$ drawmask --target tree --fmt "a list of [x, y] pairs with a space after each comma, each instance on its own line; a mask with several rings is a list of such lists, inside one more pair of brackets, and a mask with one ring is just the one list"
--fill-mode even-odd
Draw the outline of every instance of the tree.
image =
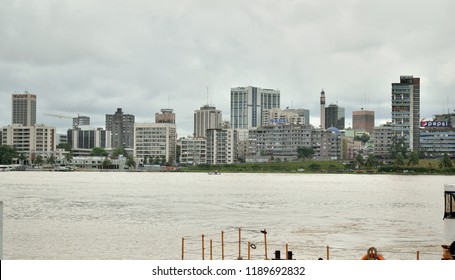
[[411, 166], [418, 165], [419, 163], [419, 156], [417, 152], [415, 151], [414, 151], [410, 153], [409, 156], [408, 162], [408, 166], [411, 165]]
[[366, 166], [370, 168], [376, 166], [377, 164], [376, 158], [375, 158], [374, 154], [369, 154], [365, 163]]
[[404, 140], [404, 137], [400, 137], [394, 136], [392, 138], [392, 144], [390, 148], [390, 155], [392, 159], [396, 158], [398, 154], [401, 154], [402, 158], [406, 158], [408, 150], [408, 148]]
[[398, 153], [396, 156], [395, 161], [395, 165], [404, 165], [404, 158], [401, 153]]
[[13, 163], [13, 159], [19, 156], [17, 151], [14, 147], [6, 145], [1, 145], [0, 148], [0, 164], [4, 164], [6, 165], [11, 164]]
[[107, 156], [108, 154], [108, 153], [104, 148], [96, 147], [92, 149], [90, 153], [90, 156]]
[[69, 153], [65, 154], [65, 158], [67, 162], [70, 162], [73, 158], [73, 156], [71, 152], [67, 152]]
[[111, 167], [112, 163], [110, 159], [106, 157], [102, 163], [103, 170], [104, 169], [108, 169], [109, 167], [110, 165]]
[[304, 147], [299, 147], [297, 148], [298, 158], [301, 159], [305, 160], [307, 159], [311, 159], [314, 155], [314, 150], [312, 148]]
[[355, 158], [355, 162], [356, 168], [360, 168], [364, 163], [364, 160], [362, 155], [360, 154], [356, 154]]
[[41, 166], [44, 162], [42, 155], [38, 155], [36, 158], [34, 163], [39, 166], [40, 164]]
[[57, 145], [57, 149], [64, 149], [66, 151], [72, 151], [72, 149], [71, 144], [67, 143], [61, 143]]
[[51, 154], [48, 158], [47, 161], [48, 164], [54, 165], [55, 163], [55, 156]]
[[136, 167], [136, 163], [133, 158], [132, 156], [129, 156], [126, 161], [126, 165], [129, 169], [131, 167], [135, 168]]
[[123, 157], [128, 157], [128, 154], [125, 148], [121, 147], [119, 148], [115, 148], [112, 153], [112, 158], [116, 159], [121, 155], [125, 156]]
[[441, 168], [450, 168], [454, 165], [453, 164], [450, 158], [446, 152], [441, 160], [440, 159], [439, 166]]
[[356, 141], [360, 141], [365, 144], [365, 143], [369, 141], [370, 137], [368, 134], [365, 133], [360, 136], [355, 136], [354, 139]]

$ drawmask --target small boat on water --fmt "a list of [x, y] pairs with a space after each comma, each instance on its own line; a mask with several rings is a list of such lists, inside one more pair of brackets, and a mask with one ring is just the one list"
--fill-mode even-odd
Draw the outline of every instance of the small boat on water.
[[208, 172], [209, 175], [221, 175], [221, 173], [217, 170], [213, 171], [215, 172]]
[[442, 260], [455, 260], [455, 184], [450, 185], [445, 185], [444, 192], [444, 207], [443, 230], [443, 244], [441, 245], [443, 249]]
[[75, 168], [70, 166], [59, 166], [55, 168], [55, 171], [66, 172], [75, 171]]

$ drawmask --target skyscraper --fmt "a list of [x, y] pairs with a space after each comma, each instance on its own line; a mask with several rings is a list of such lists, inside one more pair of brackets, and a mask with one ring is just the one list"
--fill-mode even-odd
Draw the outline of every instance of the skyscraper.
[[364, 130], [372, 134], [374, 129], [375, 116], [374, 111], [371, 111], [363, 110], [363, 107], [361, 111], [353, 111], [352, 114], [352, 125], [353, 129], [357, 129]]
[[122, 112], [122, 108], [118, 108], [114, 115], [106, 114], [106, 130], [111, 131], [112, 134], [111, 139], [112, 144], [112, 148], [123, 148], [134, 149], [134, 131], [135, 115], [125, 114]]
[[326, 128], [325, 123], [325, 93], [323, 89], [320, 94], [320, 126], [323, 130], [324, 129]]
[[31, 94], [26, 91], [22, 94], [12, 94], [12, 124], [21, 124], [24, 126], [32, 126], [36, 124], [36, 101], [37, 99], [35, 94]]
[[173, 113], [173, 109], [161, 109], [161, 113], [156, 113], [155, 116], [155, 123], [164, 123], [175, 124], [175, 113]]
[[218, 129], [222, 127], [222, 114], [221, 110], [217, 110], [214, 106], [205, 105], [199, 109], [201, 110], [194, 110], [194, 138], [206, 137], [206, 129]]
[[345, 109], [335, 104], [332, 104], [325, 108], [325, 127], [326, 129], [330, 127], [335, 127], [340, 130], [346, 129], [345, 128]]
[[262, 125], [263, 110], [275, 108], [280, 108], [280, 90], [264, 89], [257, 87], [247, 86], [249, 87], [241, 87], [231, 88], [231, 125], [234, 129], [238, 128], [245, 129], [256, 128]]
[[415, 78], [412, 76], [400, 76], [400, 83], [392, 83], [392, 123], [395, 136], [402, 137], [404, 138], [406, 144], [408, 144], [411, 151], [419, 151], [420, 143], [419, 139], [420, 129], [419, 125], [420, 117], [420, 78]]

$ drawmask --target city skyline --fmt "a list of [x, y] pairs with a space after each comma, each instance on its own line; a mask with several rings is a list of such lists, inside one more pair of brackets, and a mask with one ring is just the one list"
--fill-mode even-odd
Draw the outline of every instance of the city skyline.
[[174, 109], [179, 138], [193, 134], [193, 112], [208, 103], [222, 111], [224, 120], [230, 120], [230, 88], [252, 86], [280, 90], [282, 107], [310, 109], [312, 126], [319, 126], [319, 99], [322, 88], [326, 93], [326, 105], [335, 104], [345, 108], [346, 127], [352, 126], [351, 112], [364, 108], [375, 112], [376, 126], [391, 119], [391, 84], [401, 75], [412, 75], [421, 78], [421, 119], [455, 110], [454, 85], [455, 59], [450, 55], [454, 52], [455, 40], [452, 36], [455, 24], [450, 12], [455, 8], [453, 1], [435, 1], [428, 3], [409, 1], [384, 1], [378, 2], [360, 1], [297, 1], [289, 3], [218, 1], [214, 3], [203, 1], [189, 1], [184, 4], [174, 1], [135, 1], [127, 6], [115, 1], [83, 1], [59, 4], [50, 1], [22, 4], [8, 1], [2, 3], [0, 33], [5, 40], [0, 49], [0, 91], [5, 101], [0, 103], [0, 127], [11, 123], [10, 95], [16, 92], [22, 94], [25, 90], [37, 95], [37, 122], [56, 127], [60, 134], [72, 125], [69, 120], [50, 117], [42, 114], [59, 114], [74, 117], [80, 114], [91, 118], [93, 126], [104, 127], [104, 117], [118, 108], [135, 115], [138, 122], [153, 122], [155, 114], [165, 107]]

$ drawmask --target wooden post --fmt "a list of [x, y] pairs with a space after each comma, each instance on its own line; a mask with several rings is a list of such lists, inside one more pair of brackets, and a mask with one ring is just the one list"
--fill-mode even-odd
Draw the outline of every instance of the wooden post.
[[250, 255], [251, 247], [250, 249], [251, 243], [252, 242], [248, 241], [248, 260], [250, 260]]
[[181, 259], [184, 260], [184, 238], [182, 238], [182, 246]]
[[210, 239], [210, 260], [213, 260], [213, 256], [212, 251], [213, 253], [212, 248], [213, 248], [212, 245], [212, 239]]
[[4, 259], [3, 258], [3, 201], [0, 201], [0, 260]]
[[417, 251], [417, 260], [420, 260], [420, 251]]
[[205, 258], [204, 253], [205, 249], [204, 244], [204, 234], [202, 234], [202, 260], [206, 259]]
[[286, 243], [286, 258], [284, 259], [288, 260], [288, 253], [289, 249], [288, 251], [289, 247], [288, 249], [288, 243]]
[[264, 235], [265, 251], [265, 260], [269, 259], [268, 258], [267, 251], [267, 232], [265, 228], [263, 231]]
[[221, 242], [222, 256], [222, 260], [224, 260], [224, 231], [221, 231]]
[[239, 250], [239, 254], [238, 258], [239, 260], [243, 259], [241, 257], [241, 229], [239, 226], [239, 245], [238, 243]]
[[330, 258], [330, 247], [327, 245], [326, 249], [327, 259], [328, 261]]

